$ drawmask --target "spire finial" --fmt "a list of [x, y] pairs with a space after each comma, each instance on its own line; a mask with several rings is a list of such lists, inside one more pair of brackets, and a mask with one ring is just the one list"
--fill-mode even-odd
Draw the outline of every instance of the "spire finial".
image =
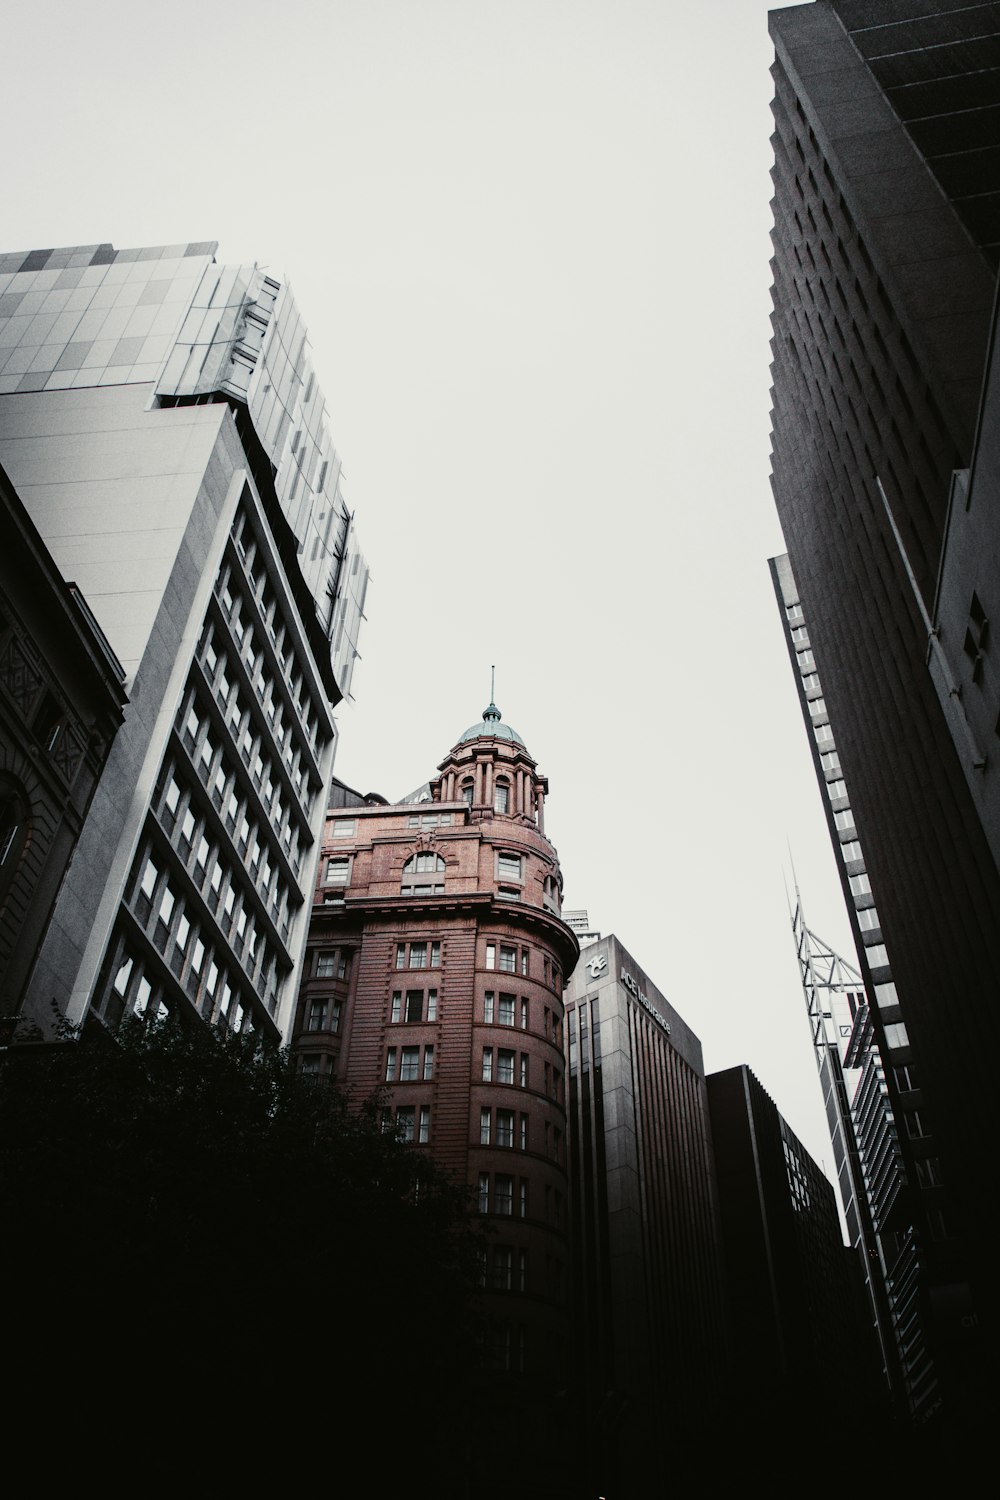
[[487, 708], [483, 711], [482, 718], [487, 723], [500, 721], [502, 716], [495, 703], [495, 663], [491, 667], [491, 699]]

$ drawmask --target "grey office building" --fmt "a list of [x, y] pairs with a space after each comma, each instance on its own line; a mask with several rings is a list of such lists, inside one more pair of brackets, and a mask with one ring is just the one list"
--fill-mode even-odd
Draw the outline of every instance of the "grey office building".
[[255, 265], [219, 266], [213, 242], [123, 250], [105, 244], [0, 255], [0, 458], [57, 568], [80, 589], [125, 673], [126, 709], [20, 1001], [23, 1022], [46, 1028], [59, 1013], [75, 1024], [92, 1015], [112, 1025], [123, 1015], [189, 1014], [228, 1028], [284, 1038], [292, 1025], [295, 968], [304, 946], [336, 736], [331, 708], [349, 691], [367, 579], [303, 325], [289, 288]]

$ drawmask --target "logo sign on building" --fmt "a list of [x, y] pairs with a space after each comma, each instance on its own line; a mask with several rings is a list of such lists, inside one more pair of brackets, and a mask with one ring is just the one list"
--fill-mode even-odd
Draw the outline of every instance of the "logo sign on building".
[[598, 978], [607, 968], [608, 961], [606, 956], [602, 954], [596, 956], [587, 962], [586, 966], [589, 974], [593, 978]]
[[671, 1028], [669, 1023], [651, 1003], [633, 976], [622, 966], [620, 973], [621, 983], [654, 1018], [669, 1035]]

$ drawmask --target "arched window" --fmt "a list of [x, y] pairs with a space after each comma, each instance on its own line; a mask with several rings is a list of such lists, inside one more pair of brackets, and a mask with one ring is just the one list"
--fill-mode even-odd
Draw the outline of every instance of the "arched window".
[[426, 895], [443, 894], [444, 886], [442, 877], [446, 868], [444, 858], [432, 851], [422, 851], [413, 855], [403, 866], [401, 891], [402, 895]]
[[497, 813], [508, 814], [510, 809], [510, 784], [505, 778], [497, 778], [494, 789], [494, 809]]
[[461, 788], [461, 795], [462, 799], [467, 805], [471, 807], [473, 803], [474, 793], [474, 782], [470, 779], [463, 782]]

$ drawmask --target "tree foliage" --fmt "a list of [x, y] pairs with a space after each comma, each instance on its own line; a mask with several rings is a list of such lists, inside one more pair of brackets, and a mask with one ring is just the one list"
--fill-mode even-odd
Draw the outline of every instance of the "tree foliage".
[[[174, 1457], [192, 1441], [209, 1452], [243, 1423], [286, 1448], [295, 1431], [315, 1454], [315, 1423], [336, 1433], [338, 1451], [358, 1441], [359, 1424], [374, 1403], [402, 1409], [418, 1420], [451, 1393], [458, 1401], [475, 1340], [476, 1241], [466, 1214], [466, 1191], [449, 1183], [424, 1154], [378, 1131], [376, 1099], [354, 1110], [337, 1091], [295, 1075], [284, 1055], [240, 1038], [223, 1039], [208, 1030], [130, 1023], [117, 1033], [6, 1053], [0, 1079], [0, 1192], [5, 1222], [2, 1265], [9, 1368], [24, 1429], [57, 1427], [66, 1440], [89, 1449], [110, 1431], [162, 1435], [167, 1422]], [[261, 1462], [274, 1451], [255, 1443]]]

